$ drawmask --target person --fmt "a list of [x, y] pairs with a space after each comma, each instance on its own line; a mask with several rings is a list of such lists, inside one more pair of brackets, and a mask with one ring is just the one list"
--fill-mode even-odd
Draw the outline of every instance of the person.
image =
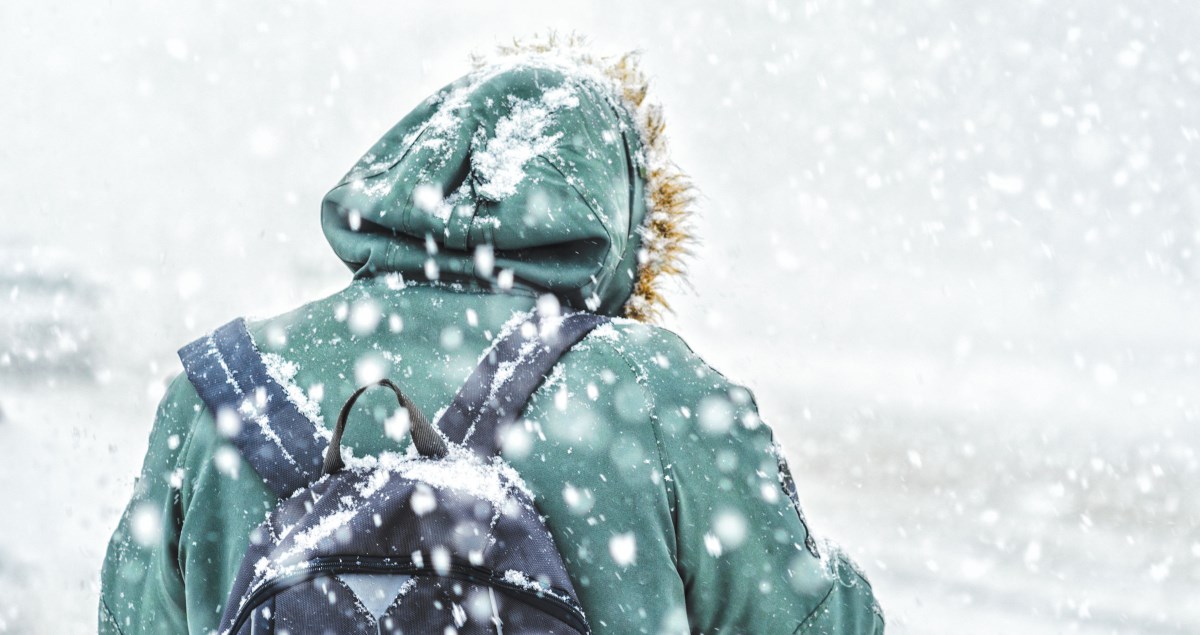
[[[760, 418], [751, 393], [712, 369], [675, 334], [651, 323], [664, 307], [661, 289], [664, 278], [679, 273], [690, 242], [691, 187], [667, 156], [662, 116], [632, 55], [600, 58], [577, 42], [552, 40], [509, 46], [424, 101], [381, 138], [324, 198], [320, 222], [334, 252], [355, 273], [348, 288], [282, 315], [246, 323], [271, 373], [306, 416], [328, 428], [355, 387], [387, 376], [432, 412], [446, 404], [505, 325], [525, 314], [584, 310], [617, 317], [567, 352], [529, 402], [523, 420], [500, 438], [502, 454], [529, 486], [567, 566], [591, 627], [597, 633], [724, 632], [761, 633], [881, 633], [884, 622], [866, 578], [834, 544], [816, 540], [806, 524], [783, 453]], [[172, 381], [158, 409], [140, 479], [111, 541], [101, 577], [99, 628], [104, 633], [209, 633], [216, 629], [251, 531], [279, 501], [229, 445], [226, 422], [205, 407], [185, 375]], [[408, 438], [394, 433], [393, 404], [377, 391], [362, 398], [380, 424], [350, 427], [343, 442], [359, 456], [402, 449]]]

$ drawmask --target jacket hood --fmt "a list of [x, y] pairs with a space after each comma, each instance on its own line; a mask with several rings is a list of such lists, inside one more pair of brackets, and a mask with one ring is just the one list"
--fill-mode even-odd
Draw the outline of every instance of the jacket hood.
[[687, 252], [691, 190], [685, 176], [667, 159], [660, 108], [646, 98], [647, 84], [632, 55], [608, 59], [591, 55], [574, 39], [562, 44], [554, 39], [502, 48], [494, 58], [477, 59], [475, 70], [427, 98], [382, 137], [323, 199], [321, 224], [334, 251], [360, 278], [396, 272], [408, 279], [461, 282], [555, 294], [565, 306], [649, 320], [665, 305], [658, 288], [664, 275], [681, 273], [680, 259]]

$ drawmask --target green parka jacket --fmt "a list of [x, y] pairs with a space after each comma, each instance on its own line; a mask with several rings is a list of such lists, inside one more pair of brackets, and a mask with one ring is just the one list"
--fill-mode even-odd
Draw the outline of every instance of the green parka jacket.
[[[278, 317], [247, 322], [255, 343], [303, 410], [329, 427], [355, 387], [378, 376], [390, 376], [430, 415], [446, 406], [504, 323], [517, 312], [575, 307], [613, 315], [646, 315], [655, 300], [654, 275], [672, 270], [682, 212], [667, 186], [678, 181], [659, 161], [652, 112], [628, 90], [641, 79], [625, 60], [599, 60], [573, 50], [548, 52], [539, 47], [487, 64], [430, 97], [379, 141], [324, 199], [321, 224], [335, 252], [356, 274], [347, 289]], [[751, 394], [710, 368], [674, 333], [633, 320], [620, 319], [584, 339], [563, 357], [524, 411], [525, 426], [505, 435], [502, 454], [526, 480], [564, 558], [591, 626], [598, 633], [881, 633], [883, 620], [864, 577], [837, 548], [809, 535], [780, 449], [757, 414]], [[140, 479], [111, 541], [102, 574], [99, 626], [102, 633], [211, 633], [217, 626], [251, 532], [278, 500], [231, 446], [185, 376], [172, 381], [157, 413]], [[409, 440], [389, 438], [383, 424], [395, 405], [377, 390], [360, 400], [380, 424], [350, 426], [344, 441], [358, 456], [405, 448]]]

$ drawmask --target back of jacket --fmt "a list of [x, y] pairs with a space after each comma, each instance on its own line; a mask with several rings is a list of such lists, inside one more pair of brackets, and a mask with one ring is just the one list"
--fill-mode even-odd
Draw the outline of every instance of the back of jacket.
[[[795, 503], [770, 428], [759, 419], [750, 393], [711, 369], [672, 332], [620, 319], [596, 331], [566, 354], [533, 398], [524, 415], [525, 425], [503, 437], [503, 455], [528, 483], [564, 557], [592, 627], [599, 633], [721, 632], [768, 633], [876, 632], [883, 629], [867, 582], [833, 546], [814, 542]], [[278, 501], [225, 439], [217, 422], [182, 375], [171, 385], [161, 404], [137, 491], [112, 540], [103, 573], [101, 631], [126, 633], [175, 632], [208, 633], [216, 627], [251, 531]], [[354, 387], [378, 376], [392, 377], [432, 416], [448, 403], [507, 319], [534, 306], [534, 297], [424, 285], [400, 285], [378, 278], [354, 283], [343, 292], [272, 319], [248, 323], [257, 345], [300, 408], [328, 428]], [[359, 455], [404, 449], [409, 441], [388, 427], [394, 404], [370, 392], [361, 400], [360, 417], [374, 414], [377, 424], [350, 426], [345, 442]]]

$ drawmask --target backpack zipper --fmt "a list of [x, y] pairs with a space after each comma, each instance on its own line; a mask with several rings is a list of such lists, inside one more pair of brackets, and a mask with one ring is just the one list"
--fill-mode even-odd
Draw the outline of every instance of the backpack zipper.
[[255, 609], [269, 597], [322, 575], [353, 572], [421, 575], [427, 577], [451, 578], [484, 585], [498, 589], [511, 597], [560, 620], [580, 633], [590, 633], [581, 609], [572, 603], [547, 593], [538, 594], [524, 587], [495, 576], [489, 570], [456, 560], [452, 560], [445, 574], [436, 573], [431, 566], [417, 567], [409, 560], [378, 557], [346, 556], [328, 556], [315, 558], [302, 570], [273, 579], [256, 589], [239, 611], [228, 634], [236, 635]]

